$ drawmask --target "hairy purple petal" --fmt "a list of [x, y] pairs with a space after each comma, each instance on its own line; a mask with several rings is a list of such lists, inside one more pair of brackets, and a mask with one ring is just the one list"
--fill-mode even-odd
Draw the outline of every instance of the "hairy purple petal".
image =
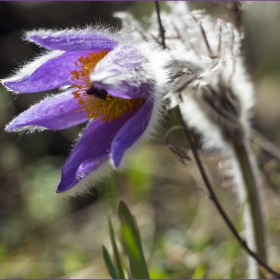
[[103, 156], [109, 153], [111, 149], [111, 143], [115, 136], [121, 128], [136, 112], [127, 112], [123, 117], [115, 119], [111, 123], [107, 122], [103, 122], [100, 118], [91, 122], [87, 128], [84, 132], [80, 139], [74, 147], [68, 159], [64, 165], [62, 169], [62, 177], [60, 182], [57, 188], [56, 192], [63, 192], [68, 190], [74, 186], [78, 181], [76, 174], [79, 167], [82, 163], [89, 159], [93, 159], [98, 157]]
[[77, 68], [74, 64], [75, 60], [76, 62], [80, 56], [86, 56], [90, 53], [88, 52], [67, 52], [57, 56], [48, 60], [42, 64], [37, 66], [33, 71], [28, 70], [29, 66], [25, 67], [28, 69], [22, 69], [21, 72], [22, 74], [10, 79], [5, 80], [4, 83], [6, 86], [15, 91], [22, 93], [31, 93], [49, 90], [62, 87], [62, 86], [74, 84], [71, 80], [71, 72]]
[[106, 90], [110, 94], [116, 97], [128, 99], [137, 98], [149, 98], [155, 91], [155, 76], [152, 70], [152, 66], [148, 59], [138, 50], [133, 47], [125, 45], [120, 45], [111, 52], [106, 55], [97, 65], [90, 75], [91, 80], [96, 86]]
[[[107, 93], [112, 96], [124, 99], [135, 99], [140, 98], [146, 100], [139, 111], [127, 112], [120, 118], [113, 119], [111, 123], [102, 121], [102, 117], [91, 121], [70, 154], [62, 169], [62, 174], [56, 192], [71, 195], [79, 194], [87, 192], [93, 184], [109, 172], [113, 161], [114, 167], [121, 167], [124, 156], [150, 133], [158, 113], [157, 106], [161, 91], [166, 83], [168, 77], [165, 68], [167, 60], [157, 53], [156, 48], [151, 44], [128, 45], [120, 43], [120, 38], [108, 33], [88, 28], [84, 30], [69, 30], [57, 31], [47, 30], [31, 31], [26, 34], [26, 39], [52, 51], [24, 67], [15, 77], [0, 81], [7, 87], [20, 93], [31, 93], [50, 90], [63, 87], [66, 89], [75, 83], [79, 90], [75, 91], [76, 97], [83, 98], [78, 101], [72, 96], [73, 88], [65, 93], [46, 99], [31, 107], [11, 122], [5, 129], [10, 131], [20, 129], [41, 127], [55, 130], [67, 128], [83, 122], [87, 121], [86, 114], [81, 108], [81, 104], [90, 105], [84, 97], [85, 92], [98, 98], [107, 98]], [[95, 53], [104, 50], [109, 51], [107, 55], [100, 60], [87, 76], [86, 61], [80, 60], [81, 64], [74, 64], [81, 56], [86, 57], [91, 52]], [[75, 81], [71, 81], [72, 75], [76, 76]], [[80, 72], [71, 74], [75, 70]], [[104, 90], [99, 92], [98, 89]]]
[[135, 143], [145, 132], [151, 120], [152, 113], [153, 107], [153, 102], [150, 100], [146, 100], [146, 101], [138, 112], [122, 127], [115, 137], [112, 143], [112, 156], [113, 162], [115, 167], [119, 167], [122, 159], [127, 149], [131, 148]]
[[10, 122], [6, 128], [7, 131], [15, 130], [23, 127], [30, 126], [35, 126], [42, 127], [53, 130], [58, 130], [65, 129], [84, 122], [88, 120], [84, 111], [77, 112], [75, 111], [81, 109], [80, 105], [76, 101], [71, 93], [73, 90], [69, 91], [44, 100], [37, 104], [32, 106], [27, 110], [22, 113], [18, 116], [11, 122]]
[[97, 31], [89, 30], [91, 29], [80, 30], [76, 30], [64, 30], [60, 31], [46, 30], [31, 31], [26, 33], [26, 39], [39, 45], [47, 49], [57, 50], [72, 51], [99, 50], [111, 50], [119, 43], [114, 40], [103, 35]]
[[109, 153], [105, 155], [95, 158], [91, 158], [84, 161], [79, 167], [76, 173], [76, 179], [80, 181], [84, 179], [93, 172], [104, 163], [109, 160]]

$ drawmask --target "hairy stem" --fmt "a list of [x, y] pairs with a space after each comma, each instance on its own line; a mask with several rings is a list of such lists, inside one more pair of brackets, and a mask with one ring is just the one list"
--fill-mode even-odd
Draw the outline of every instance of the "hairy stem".
[[209, 192], [210, 198], [213, 202], [216, 208], [226, 224], [233, 235], [240, 245], [258, 264], [266, 269], [270, 273], [280, 279], [280, 273], [271, 268], [262, 257], [259, 257], [258, 254], [253, 251], [241, 237], [238, 233], [225, 211], [221, 205], [214, 192], [203, 166], [196, 149], [195, 145], [192, 140], [189, 130], [183, 118], [179, 106], [175, 107], [175, 112], [177, 116], [184, 131], [186, 139], [193, 154], [199, 170], [204, 182], [206, 187]]
[[[243, 140], [232, 143], [233, 150], [239, 167], [241, 176], [242, 176], [243, 184], [241, 183], [239, 187], [245, 189], [240, 191], [245, 193], [248, 207], [247, 211], [248, 219], [245, 219], [245, 230], [248, 231], [247, 236], [249, 236], [253, 239], [251, 242], [259, 257], [265, 262], [267, 261], [266, 244], [265, 239], [264, 220], [263, 222], [262, 204], [260, 200], [260, 191], [258, 185], [258, 179], [256, 178], [257, 172], [252, 168], [254, 168], [251, 158], [249, 145], [244, 138]], [[249, 277], [260, 277], [262, 276], [259, 271], [258, 275], [249, 275]]]

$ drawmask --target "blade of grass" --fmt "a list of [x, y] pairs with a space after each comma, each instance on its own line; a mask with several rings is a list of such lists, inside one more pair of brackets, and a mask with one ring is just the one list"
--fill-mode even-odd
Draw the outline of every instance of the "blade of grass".
[[206, 269], [205, 265], [201, 264], [200, 265], [199, 264], [195, 270], [194, 274], [192, 275], [192, 279], [204, 279], [206, 274]]
[[131, 273], [132, 278], [139, 279], [150, 279], [144, 255], [142, 248], [140, 233], [137, 225], [135, 220], [130, 212], [130, 211], [125, 203], [121, 201], [119, 205], [119, 216], [121, 223], [122, 232], [125, 250], [127, 255], [128, 255]]
[[124, 269], [123, 268], [120, 256], [117, 245], [115, 240], [115, 236], [112, 224], [110, 218], [108, 220], [109, 226], [110, 238], [113, 249], [114, 256], [116, 261], [116, 265], [118, 270], [120, 280], [121, 279], [125, 279]]
[[109, 273], [113, 280], [114, 279], [119, 279], [119, 277], [118, 272], [114, 266], [108, 251], [106, 247], [104, 245], [102, 246], [103, 258], [104, 260]]

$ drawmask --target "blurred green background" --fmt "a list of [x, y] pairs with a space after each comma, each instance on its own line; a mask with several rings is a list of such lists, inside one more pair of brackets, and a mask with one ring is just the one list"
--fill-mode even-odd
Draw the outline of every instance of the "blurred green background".
[[[102, 259], [102, 243], [110, 249], [107, 222], [108, 213], [112, 215], [117, 230], [116, 205], [120, 199], [124, 200], [136, 216], [142, 237], [146, 257], [152, 278], [229, 278], [231, 270], [234, 277], [246, 278], [246, 256], [234, 243], [231, 235], [206, 195], [201, 191], [203, 184], [195, 164], [191, 162], [184, 166], [165, 148], [163, 140], [166, 129], [177, 123], [173, 115], [163, 121], [161, 130], [154, 141], [144, 145], [140, 151], [130, 159], [129, 169], [115, 174], [100, 184], [94, 196], [67, 200], [53, 193], [60, 176], [60, 169], [83, 126], [56, 132], [46, 131], [25, 135], [9, 134], [4, 131], [5, 124], [45, 95], [44, 93], [13, 96], [0, 86], [0, 183], [0, 278], [44, 278], [61, 277], [84, 278], [109, 278]], [[0, 78], [8, 77], [20, 65], [42, 51], [38, 47], [20, 40], [25, 31], [37, 28], [66, 28], [99, 23], [119, 29], [121, 22], [111, 16], [114, 11], [129, 11], [143, 22], [154, 11], [154, 4], [147, 2], [0, 2]], [[255, 85], [256, 99], [252, 122], [254, 127], [279, 147], [280, 143], [280, 49], [280, 2], [243, 2], [241, 20], [241, 27], [245, 35], [243, 49], [247, 68]], [[280, 269], [280, 228], [279, 163], [266, 153], [256, 147], [265, 190], [266, 212], [268, 235], [268, 247], [273, 267]], [[239, 210], [235, 186], [230, 182], [230, 176], [224, 176], [223, 170], [230, 174], [230, 166], [213, 152], [200, 151], [202, 158], [219, 198], [236, 224]], [[191, 8], [205, 9], [214, 16], [235, 22], [236, 18], [231, 14], [231, 7], [223, 3], [192, 3]], [[177, 144], [184, 147], [182, 134], [178, 132], [171, 137]]]

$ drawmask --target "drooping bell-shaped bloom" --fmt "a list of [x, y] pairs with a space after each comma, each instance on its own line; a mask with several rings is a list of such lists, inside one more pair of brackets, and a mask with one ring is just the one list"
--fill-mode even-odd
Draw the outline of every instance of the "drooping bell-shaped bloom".
[[43, 30], [27, 32], [26, 39], [35, 43], [49, 50], [47, 53], [25, 66], [15, 76], [1, 81], [8, 89], [18, 93], [33, 93], [61, 88], [63, 93], [53, 95], [32, 106], [9, 123], [6, 127], [6, 131], [13, 131], [41, 129], [61, 130], [88, 121], [88, 125], [77, 142], [62, 169], [62, 174], [56, 193], [75, 194], [81, 194], [89, 191], [91, 186], [109, 172], [112, 167], [119, 168], [125, 165], [125, 159], [128, 154], [152, 133], [158, 120], [161, 104], [162, 94], [168, 77], [164, 67], [167, 61], [165, 55], [149, 43], [126, 43], [120, 34], [112, 34], [88, 28], [84, 30], [65, 30], [61, 31]]

